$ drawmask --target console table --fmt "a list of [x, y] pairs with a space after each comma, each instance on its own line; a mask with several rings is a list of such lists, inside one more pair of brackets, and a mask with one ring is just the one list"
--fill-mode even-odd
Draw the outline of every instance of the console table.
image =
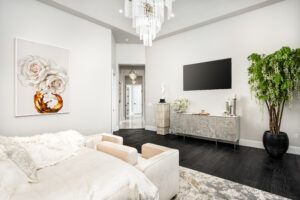
[[207, 116], [188, 113], [178, 113], [172, 112], [170, 122], [170, 133], [173, 134], [185, 135], [187, 136], [204, 138], [216, 141], [216, 142], [221, 141], [231, 143], [235, 145], [238, 144], [240, 137], [240, 117], [236, 116], [215, 116], [211, 115]]

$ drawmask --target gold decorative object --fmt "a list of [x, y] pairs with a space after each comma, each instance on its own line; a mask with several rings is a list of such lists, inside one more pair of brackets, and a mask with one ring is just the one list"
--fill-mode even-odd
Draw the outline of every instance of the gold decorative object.
[[57, 94], [52, 94], [56, 97], [57, 101], [57, 104], [52, 107], [53, 108], [48, 107], [47, 103], [45, 102], [44, 101], [44, 94], [37, 90], [34, 96], [34, 103], [36, 110], [40, 113], [57, 113], [63, 106], [63, 100], [61, 96]]
[[194, 115], [199, 115], [208, 116], [211, 114], [205, 111], [206, 110], [201, 110], [201, 112], [199, 113], [191, 113]]

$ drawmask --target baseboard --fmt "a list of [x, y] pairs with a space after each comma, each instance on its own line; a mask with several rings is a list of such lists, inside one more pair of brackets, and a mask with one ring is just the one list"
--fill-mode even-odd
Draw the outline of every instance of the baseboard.
[[119, 131], [119, 126], [113, 128], [113, 132]]
[[145, 125], [145, 130], [154, 131], [156, 131], [156, 127], [151, 125]]
[[[263, 145], [261, 141], [252, 140], [244, 139], [240, 139], [239, 143], [241, 146], [245, 146], [257, 148], [264, 149]], [[288, 150], [287, 153], [296, 154], [296, 155], [300, 155], [300, 147], [294, 146], [292, 146], [290, 145]]]
[[[263, 145], [261, 141], [253, 140], [244, 139], [240, 139], [239, 144], [239, 145], [244, 146], [251, 147], [255, 148], [264, 149]], [[287, 153], [296, 154], [296, 155], [300, 155], [300, 147], [294, 146], [292, 146], [290, 145], [288, 150]], [[151, 125], [145, 125], [145, 130], [156, 131], [156, 127]]]
[[244, 146], [252, 147], [257, 148], [263, 149], [264, 148], [262, 142], [254, 140], [242, 139], [239, 140], [239, 145]]

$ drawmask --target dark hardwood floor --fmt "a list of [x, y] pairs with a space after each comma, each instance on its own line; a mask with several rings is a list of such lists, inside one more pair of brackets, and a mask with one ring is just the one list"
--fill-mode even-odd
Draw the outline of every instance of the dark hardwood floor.
[[148, 142], [178, 149], [180, 153], [180, 165], [189, 168], [246, 185], [286, 197], [293, 199], [300, 199], [300, 156], [297, 155], [287, 154], [280, 160], [275, 160], [270, 158], [263, 149], [259, 149], [241, 146], [240, 146], [235, 150], [232, 145], [229, 144], [219, 143], [217, 147], [214, 142], [186, 137], [184, 141], [182, 136], [171, 135], [161, 136], [152, 131], [147, 131], [143, 129], [132, 129], [128, 130], [123, 129], [114, 133], [124, 138], [124, 144], [130, 146], [137, 148], [140, 153], [141, 145]]

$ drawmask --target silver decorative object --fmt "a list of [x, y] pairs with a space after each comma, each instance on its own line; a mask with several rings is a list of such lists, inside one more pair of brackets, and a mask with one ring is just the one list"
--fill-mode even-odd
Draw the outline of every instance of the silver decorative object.
[[233, 95], [233, 98], [229, 98], [226, 102], [225, 105], [225, 109], [224, 114], [225, 116], [227, 115], [234, 116], [238, 115], [236, 113], [236, 108], [237, 100], [236, 95]]
[[232, 115], [235, 116], [236, 116], [236, 101], [237, 103], [236, 95], [234, 95], [234, 98], [232, 100]]
[[229, 99], [227, 102], [226, 100], [225, 111], [225, 115], [229, 115], [230, 111], [230, 104]]
[[234, 116], [233, 113], [233, 107], [234, 106], [230, 105], [230, 116]]

